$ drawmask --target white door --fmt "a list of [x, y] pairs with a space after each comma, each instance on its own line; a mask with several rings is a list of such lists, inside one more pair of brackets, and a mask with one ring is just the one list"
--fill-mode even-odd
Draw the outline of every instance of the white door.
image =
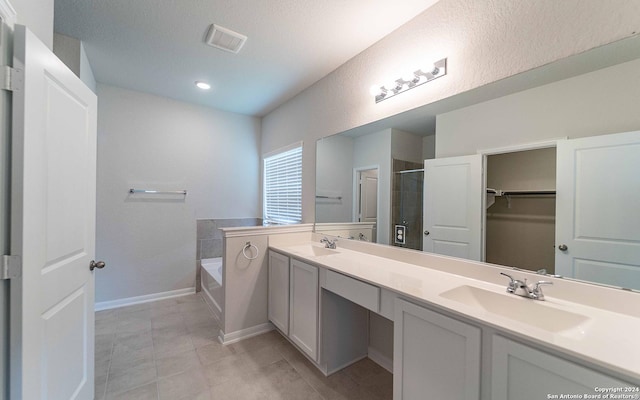
[[21, 279], [11, 281], [10, 358], [10, 399], [92, 399], [94, 394], [94, 278], [89, 266], [94, 256], [95, 242], [96, 124], [97, 97], [43, 44], [23, 26], [16, 25], [14, 32], [14, 67], [22, 77], [22, 86], [13, 90], [12, 183], [12, 209], [11, 252], [22, 257], [23, 274]]
[[377, 208], [378, 186], [378, 169], [372, 170], [360, 171], [360, 187], [359, 222], [366, 222], [377, 223]]
[[562, 141], [558, 143], [557, 154], [556, 257], [556, 273], [566, 276], [634, 289], [640, 289], [640, 131]]
[[482, 155], [456, 157], [425, 160], [424, 208], [423, 227], [424, 231], [423, 246], [424, 251], [479, 261], [482, 259], [481, 233], [482, 225]]

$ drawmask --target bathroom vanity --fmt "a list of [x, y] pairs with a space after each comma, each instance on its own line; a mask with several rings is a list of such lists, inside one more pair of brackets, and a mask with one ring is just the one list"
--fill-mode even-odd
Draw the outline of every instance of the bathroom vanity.
[[[554, 284], [545, 288], [546, 301], [538, 301], [506, 293], [508, 279], [500, 274], [505, 269], [493, 265], [355, 241], [341, 241], [335, 249], [326, 248], [318, 234], [295, 234], [269, 238], [269, 320], [310, 360], [327, 375], [367, 356], [368, 326], [367, 313], [374, 312], [392, 321], [394, 326], [393, 366], [394, 380], [394, 399], [543, 399], [572, 394], [588, 395], [623, 394], [640, 398], [640, 300], [638, 294], [612, 288], [548, 277]], [[515, 270], [508, 273], [519, 279], [540, 280], [541, 276]]]

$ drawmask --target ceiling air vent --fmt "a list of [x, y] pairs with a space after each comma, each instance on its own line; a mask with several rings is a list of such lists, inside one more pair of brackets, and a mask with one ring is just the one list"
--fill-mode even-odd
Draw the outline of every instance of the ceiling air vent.
[[231, 30], [214, 24], [212, 24], [209, 29], [208, 33], [205, 40], [205, 43], [213, 47], [233, 53], [238, 53], [246, 41], [247, 37]]

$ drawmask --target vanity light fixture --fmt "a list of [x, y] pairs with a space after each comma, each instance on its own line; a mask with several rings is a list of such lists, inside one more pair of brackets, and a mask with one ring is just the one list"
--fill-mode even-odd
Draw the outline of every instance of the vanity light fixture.
[[211, 88], [210, 84], [207, 83], [202, 81], [196, 81], [195, 84], [198, 88], [204, 90], [208, 90]]
[[447, 72], [446, 57], [434, 63], [432, 68], [426, 70], [420, 69], [407, 76], [401, 77], [390, 83], [382, 85], [373, 85], [370, 90], [371, 95], [375, 97], [375, 101], [376, 103], [408, 90], [446, 75]]

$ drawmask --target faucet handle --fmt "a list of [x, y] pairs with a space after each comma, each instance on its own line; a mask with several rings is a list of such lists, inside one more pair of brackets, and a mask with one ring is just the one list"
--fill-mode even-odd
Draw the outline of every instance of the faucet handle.
[[512, 282], [514, 282], [514, 278], [510, 275], [503, 272], [500, 272], [500, 276], [501, 275], [508, 277], [511, 281]]
[[536, 282], [532, 291], [532, 295], [535, 299], [540, 300], [544, 300], [544, 295], [542, 291], [541, 285], [553, 285], [553, 282], [549, 281], [538, 281], [537, 284]]
[[517, 288], [517, 284], [515, 279], [510, 275], [502, 272], [500, 272], [500, 274], [509, 278], [511, 280], [510, 281], [507, 288], [507, 292], [512, 293], [514, 293]]
[[540, 287], [540, 285], [551, 285], [555, 284], [551, 281], [537, 281], [539, 282], [535, 283], [534, 290], [541, 290]]
[[332, 240], [331, 240], [326, 237], [323, 237], [320, 241], [321, 243], [325, 243], [325, 247], [328, 248], [335, 249], [336, 247], [336, 242], [339, 240], [336, 238]]

